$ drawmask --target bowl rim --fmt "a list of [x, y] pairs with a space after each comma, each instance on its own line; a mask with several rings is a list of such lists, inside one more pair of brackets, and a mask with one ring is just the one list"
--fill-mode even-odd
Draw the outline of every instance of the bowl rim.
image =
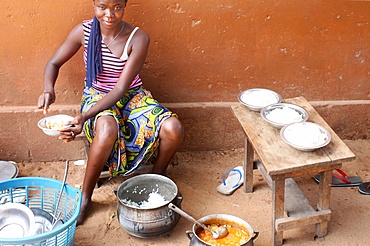
[[[272, 90], [264, 88], [252, 88], [243, 91], [238, 94], [238, 101], [242, 104], [253, 110], [257, 111], [261, 110], [261, 109], [266, 106], [259, 106], [249, 104], [245, 102], [241, 99], [242, 95], [249, 92], [251, 93], [254, 91], [262, 91], [267, 92], [274, 95], [277, 99], [277, 102], [275, 103], [281, 103], [282, 99], [282, 96], [278, 93]], [[269, 105], [265, 105], [267, 106]]]
[[[316, 123], [312, 122], [304, 121], [306, 122], [298, 122], [289, 124], [280, 129], [280, 135], [283, 141], [294, 148], [300, 150], [306, 151], [310, 151], [318, 149], [324, 147], [330, 143], [332, 138], [330, 132], [324, 127]], [[293, 126], [294, 125], [313, 125], [317, 127], [321, 130], [326, 133], [327, 137], [326, 141], [323, 143], [318, 145], [312, 146], [303, 146], [292, 143], [288, 141], [285, 137], [284, 133], [288, 128]]]
[[[267, 106], [261, 109], [260, 114], [263, 119], [272, 125], [276, 127], [281, 127], [294, 123], [306, 122], [307, 121], [309, 117], [309, 113], [302, 107], [298, 105], [290, 103], [276, 103]], [[275, 108], [279, 108], [280, 106], [283, 107], [288, 107], [294, 110], [299, 111], [301, 111], [298, 113], [303, 113], [303, 119], [300, 121], [288, 123], [282, 123], [276, 122], [271, 120], [266, 117], [266, 112], [271, 109], [275, 107]]]

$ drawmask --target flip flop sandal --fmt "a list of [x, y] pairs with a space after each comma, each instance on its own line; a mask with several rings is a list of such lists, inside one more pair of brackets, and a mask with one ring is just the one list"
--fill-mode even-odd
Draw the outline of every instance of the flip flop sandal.
[[[222, 184], [221, 184], [217, 187], [217, 191], [225, 195], [230, 195], [243, 184], [244, 171], [242, 166], [238, 166], [225, 172], [223, 176], [222, 177]], [[228, 177], [225, 179], [226, 175]]]
[[358, 191], [362, 194], [366, 195], [370, 195], [370, 182], [365, 182], [363, 183], [359, 186]]
[[[362, 184], [362, 180], [360, 177], [356, 176], [348, 176], [343, 170], [339, 169], [334, 169], [341, 175], [339, 175], [335, 173], [332, 174], [332, 187], [349, 187], [358, 186]], [[318, 174], [314, 176], [314, 180], [318, 183], [320, 182], [320, 174]]]

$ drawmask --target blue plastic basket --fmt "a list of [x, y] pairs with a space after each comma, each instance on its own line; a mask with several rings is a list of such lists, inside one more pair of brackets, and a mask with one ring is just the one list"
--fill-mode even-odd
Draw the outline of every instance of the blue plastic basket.
[[58, 245], [62, 246], [74, 244], [74, 236], [76, 228], [76, 222], [81, 206], [81, 192], [67, 184], [66, 183], [59, 201], [58, 210], [56, 211], [58, 197], [63, 183], [54, 179], [34, 177], [26, 177], [24, 178], [16, 178], [0, 182], [0, 204], [12, 202], [22, 203], [30, 208], [40, 208], [52, 214], [57, 214], [61, 213], [61, 220], [63, 221], [63, 225], [53, 230], [37, 235], [30, 237], [18, 238], [14, 239], [10, 238], [0, 238], [0, 245], [36, 245]]

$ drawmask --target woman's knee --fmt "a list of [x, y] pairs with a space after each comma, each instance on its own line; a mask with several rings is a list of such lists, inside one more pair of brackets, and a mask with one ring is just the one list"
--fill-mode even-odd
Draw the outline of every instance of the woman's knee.
[[184, 134], [185, 131], [183, 126], [179, 119], [175, 117], [171, 117], [163, 122], [163, 123], [160, 130], [160, 138], [167, 138], [178, 141], [182, 141]]
[[118, 128], [116, 120], [111, 116], [100, 116], [96, 122], [96, 138], [97, 136], [100, 140], [107, 141], [113, 141], [117, 138], [118, 134]]

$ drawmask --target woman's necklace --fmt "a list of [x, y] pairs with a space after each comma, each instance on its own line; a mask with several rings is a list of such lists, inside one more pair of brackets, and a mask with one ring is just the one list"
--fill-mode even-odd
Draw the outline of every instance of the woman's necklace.
[[124, 21], [122, 27], [120, 31], [107, 45], [107, 47], [109, 47], [121, 33], [123, 31], [124, 27]]

